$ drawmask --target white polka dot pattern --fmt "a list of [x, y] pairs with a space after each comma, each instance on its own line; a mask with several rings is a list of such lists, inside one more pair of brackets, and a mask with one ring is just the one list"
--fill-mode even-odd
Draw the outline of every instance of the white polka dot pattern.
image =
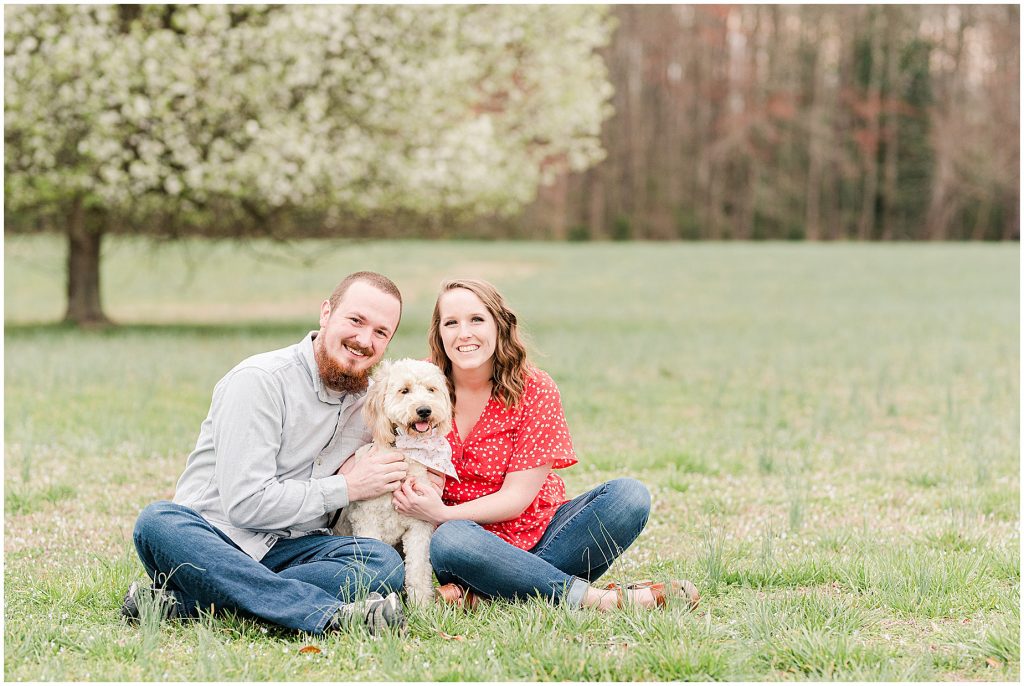
[[[492, 396], [469, 435], [463, 441], [456, 426], [447, 436], [453, 447], [453, 463], [461, 481], [447, 480], [443, 498], [448, 505], [464, 503], [497, 492], [501, 487], [508, 472], [524, 470], [550, 464], [553, 469], [566, 468], [577, 463], [557, 387], [548, 374], [533, 368], [520, 402], [515, 408], [507, 409]], [[517, 547], [528, 550], [540, 539], [560, 505], [567, 501], [564, 482], [552, 472], [547, 477], [534, 500], [517, 519], [482, 526]]]

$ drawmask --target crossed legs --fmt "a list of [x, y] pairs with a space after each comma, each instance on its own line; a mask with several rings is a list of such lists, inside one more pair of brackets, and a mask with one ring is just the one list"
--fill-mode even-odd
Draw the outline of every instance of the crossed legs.
[[431, 562], [440, 584], [456, 583], [485, 596], [518, 599], [540, 594], [553, 602], [576, 606], [597, 604], [603, 596], [588, 583], [599, 578], [643, 530], [650, 512], [650, 497], [646, 488], [635, 479], [618, 479], [603, 484], [561, 506], [540, 541], [529, 551], [518, 549], [472, 521], [456, 521], [444, 523], [435, 531], [431, 544]]
[[155, 583], [174, 596], [184, 616], [195, 616], [200, 609], [234, 609], [289, 628], [315, 633], [322, 631], [340, 607], [357, 595], [375, 591], [385, 594], [401, 589], [404, 582], [404, 565], [395, 550], [376, 540], [350, 537], [317, 535], [278, 540], [261, 561], [254, 560], [193, 509], [162, 500], [145, 508], [137, 519], [133, 539], [146, 572]]

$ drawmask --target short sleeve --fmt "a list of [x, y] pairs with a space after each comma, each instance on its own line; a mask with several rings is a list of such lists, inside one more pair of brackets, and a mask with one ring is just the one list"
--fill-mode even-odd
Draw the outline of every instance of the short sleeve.
[[516, 428], [513, 447], [507, 471], [519, 471], [549, 465], [554, 469], [566, 468], [577, 463], [568, 427], [565, 418], [558, 389], [552, 379], [543, 371], [533, 370], [524, 393], [520, 420]]

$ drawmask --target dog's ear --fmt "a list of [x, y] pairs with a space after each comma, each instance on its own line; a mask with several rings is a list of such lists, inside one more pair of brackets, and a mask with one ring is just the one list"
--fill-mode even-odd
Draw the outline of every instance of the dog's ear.
[[446, 411], [446, 420], [437, 425], [437, 431], [439, 435], [445, 436], [453, 430], [452, 417], [454, 409], [448, 387], [447, 381], [443, 374], [438, 370], [437, 376], [435, 382], [441, 396], [441, 400], [445, 407]]
[[395, 444], [395, 437], [392, 424], [385, 410], [385, 405], [388, 383], [388, 377], [391, 365], [391, 361], [382, 361], [373, 375], [374, 383], [370, 385], [363, 409], [363, 416], [375, 443], [390, 445]]

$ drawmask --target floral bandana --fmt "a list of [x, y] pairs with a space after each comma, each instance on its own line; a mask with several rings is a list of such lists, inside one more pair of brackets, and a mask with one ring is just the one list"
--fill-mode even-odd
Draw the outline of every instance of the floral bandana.
[[405, 456], [449, 477], [459, 480], [452, 461], [452, 450], [448, 440], [432, 431], [429, 436], [419, 437], [413, 437], [403, 433], [397, 434], [395, 447], [403, 452]]

